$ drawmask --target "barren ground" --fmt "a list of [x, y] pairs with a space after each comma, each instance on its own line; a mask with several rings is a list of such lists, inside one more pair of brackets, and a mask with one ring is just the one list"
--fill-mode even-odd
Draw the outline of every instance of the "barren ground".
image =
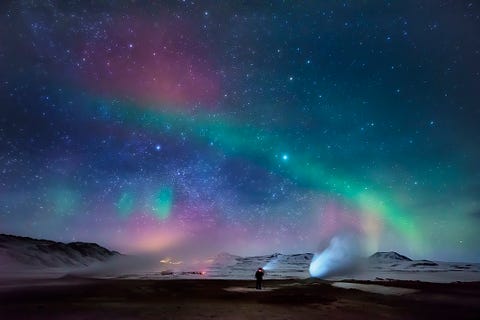
[[358, 283], [385, 285], [419, 290], [414, 293], [399, 295], [383, 295], [356, 290], [333, 287], [330, 282], [312, 279], [302, 280], [264, 280], [266, 290], [254, 291], [255, 281], [232, 280], [108, 280], [73, 278], [63, 278], [55, 280], [0, 280], [0, 319], [200, 319], [403, 319], [477, 319], [480, 314], [480, 282], [443, 284], [412, 281], [369, 282], [365, 281], [354, 281]]

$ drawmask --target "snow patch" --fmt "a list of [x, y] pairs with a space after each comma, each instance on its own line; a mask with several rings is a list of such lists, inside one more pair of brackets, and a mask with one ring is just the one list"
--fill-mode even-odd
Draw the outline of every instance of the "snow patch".
[[396, 287], [389, 287], [380, 285], [368, 284], [364, 284], [344, 282], [333, 282], [332, 286], [345, 289], [353, 289], [380, 294], [387, 295], [401, 295], [410, 294], [418, 291], [418, 290], [406, 288]]

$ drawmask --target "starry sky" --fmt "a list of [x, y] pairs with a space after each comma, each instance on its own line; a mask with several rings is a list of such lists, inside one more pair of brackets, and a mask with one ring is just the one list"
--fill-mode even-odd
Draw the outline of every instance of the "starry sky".
[[480, 47], [480, 3], [473, 1], [53, 1], [19, 1], [1, 1], [0, 11], [0, 232], [64, 241], [90, 241], [127, 253], [150, 251], [205, 255], [225, 251], [242, 255], [315, 252], [338, 234], [353, 234], [370, 254], [378, 250], [394, 250], [412, 257], [459, 261], [480, 261]]

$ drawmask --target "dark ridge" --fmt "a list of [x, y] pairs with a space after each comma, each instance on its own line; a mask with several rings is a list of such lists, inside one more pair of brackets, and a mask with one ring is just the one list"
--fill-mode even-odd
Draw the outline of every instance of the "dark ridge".
[[114, 256], [121, 255], [118, 252], [109, 250], [95, 243], [77, 242], [66, 243], [20, 236], [0, 234], [0, 246], [5, 250], [5, 254], [15, 260], [20, 264], [51, 267], [62, 266], [71, 266], [86, 265], [95, 261], [105, 261]]
[[417, 262], [411, 264], [410, 267], [425, 266], [438, 266], [438, 264], [432, 261], [426, 260], [421, 260]]

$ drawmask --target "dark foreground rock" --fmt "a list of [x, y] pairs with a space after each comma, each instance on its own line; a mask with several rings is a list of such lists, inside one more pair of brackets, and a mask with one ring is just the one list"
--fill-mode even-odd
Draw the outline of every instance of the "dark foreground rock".
[[143, 280], [103, 280], [66, 277], [58, 280], [26, 281], [22, 283], [6, 281], [0, 284], [0, 313], [3, 319], [213, 319], [319, 319], [323, 318], [334, 319], [476, 319], [480, 313], [480, 283], [462, 283], [440, 284], [414, 281], [374, 282], [370, 281], [365, 283], [412, 288], [418, 292], [399, 296], [391, 296], [334, 287], [328, 282], [314, 279], [300, 280], [277, 280], [265, 281], [265, 290], [259, 291], [254, 290], [254, 281], [212, 280], [173, 280], [165, 281]]

